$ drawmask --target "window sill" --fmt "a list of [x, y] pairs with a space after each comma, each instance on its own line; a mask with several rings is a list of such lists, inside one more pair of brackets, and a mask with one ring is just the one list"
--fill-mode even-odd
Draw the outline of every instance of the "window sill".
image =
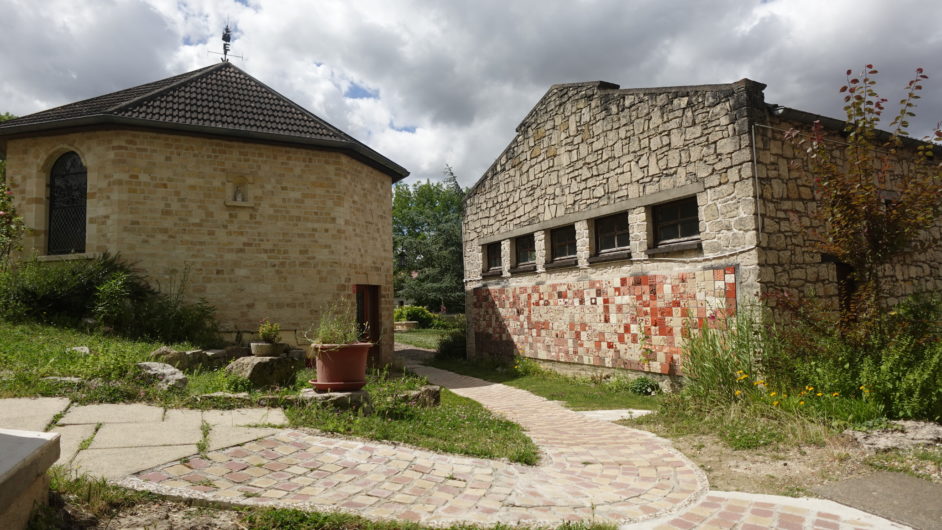
[[224, 202], [225, 206], [236, 207], [244, 207], [253, 208], [257, 205], [253, 202], [241, 201], [234, 201], [228, 200]]
[[627, 249], [622, 251], [610, 252], [588, 257], [588, 263], [600, 263], [614, 261], [626, 260], [631, 258], [631, 252]]
[[547, 270], [574, 267], [577, 265], [578, 260], [575, 258], [566, 258], [562, 259], [556, 260], [545, 264], [544, 268]]
[[496, 270], [491, 270], [483, 271], [481, 276], [483, 278], [498, 277], [502, 276], [503, 271], [499, 269], [494, 269]]
[[530, 263], [528, 264], [524, 264], [511, 268], [510, 271], [511, 274], [525, 273], [536, 272], [536, 267], [535, 263]]
[[71, 260], [91, 260], [101, 257], [101, 253], [89, 253], [83, 253], [61, 254], [36, 256], [37, 261], [44, 262], [68, 261]]
[[684, 241], [673, 243], [668, 243], [654, 248], [648, 249], [646, 253], [649, 255], [653, 255], [691, 250], [698, 250], [702, 249], [701, 241], [699, 240]]

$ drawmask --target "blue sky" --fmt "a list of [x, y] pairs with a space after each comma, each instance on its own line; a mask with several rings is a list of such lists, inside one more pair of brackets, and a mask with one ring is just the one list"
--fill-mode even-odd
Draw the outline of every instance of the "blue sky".
[[847, 69], [874, 62], [881, 71], [881, 86], [893, 101], [914, 67], [925, 66], [930, 76], [913, 133], [924, 133], [942, 118], [941, 80], [942, 2], [857, 0], [710, 0], [513, 0], [357, 0], [98, 0], [89, 3], [70, 0], [0, 0], [0, 13], [4, 13], [4, 46], [0, 47], [0, 110], [22, 115], [202, 67], [219, 60], [221, 31], [228, 21], [234, 30], [234, 64], [412, 171], [412, 179], [439, 178], [446, 163], [453, 167], [464, 185], [472, 184], [508, 144], [519, 121], [553, 83], [600, 79], [632, 87], [732, 82], [747, 77], [767, 84], [766, 101], [836, 117], [842, 115], [838, 89]]

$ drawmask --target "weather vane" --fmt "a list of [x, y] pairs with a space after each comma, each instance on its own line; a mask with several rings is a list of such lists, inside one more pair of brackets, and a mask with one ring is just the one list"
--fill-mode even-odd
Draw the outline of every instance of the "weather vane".
[[[222, 35], [223, 47], [223, 52], [221, 55], [217, 52], [208, 52], [210, 53], [222, 56], [222, 62], [228, 62], [229, 53], [231, 48], [232, 32], [230, 28], [228, 20]], [[244, 56], [235, 55], [231, 56], [244, 60]]]

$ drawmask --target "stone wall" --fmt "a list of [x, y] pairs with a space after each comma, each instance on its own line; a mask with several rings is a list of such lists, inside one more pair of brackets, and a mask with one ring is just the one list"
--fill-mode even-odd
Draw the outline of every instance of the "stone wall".
[[[391, 177], [337, 152], [141, 131], [96, 131], [8, 141], [7, 172], [27, 224], [34, 229], [26, 243], [39, 254], [44, 253], [46, 233], [46, 188], [50, 166], [63, 152], [76, 151], [88, 169], [87, 254], [119, 252], [167, 290], [186, 277], [188, 297], [204, 297], [215, 306], [223, 330], [255, 330], [260, 319], [267, 317], [282, 324], [284, 338], [292, 341], [316, 319], [323, 305], [340, 295], [349, 295], [356, 284], [380, 285], [383, 351], [387, 359], [392, 350], [392, 284]], [[242, 201], [234, 201], [237, 187], [241, 188]]]
[[[724, 295], [717, 296], [710, 276], [715, 270], [733, 267], [733, 298], [750, 299], [758, 293], [755, 211], [750, 121], [762, 99], [762, 85], [746, 80], [729, 85], [622, 90], [608, 83], [559, 85], [552, 87], [517, 128], [517, 135], [472, 190], [466, 202], [463, 232], [469, 330], [469, 351], [482, 355], [505, 353], [513, 348], [529, 356], [662, 372], [675, 365], [682, 324], [676, 321], [664, 328], [631, 319], [655, 318], [644, 301], [614, 291], [632, 288], [642, 281], [670, 288], [668, 296], [658, 293], [653, 305], [658, 311], [670, 309], [672, 319], [698, 318], [700, 311], [718, 311], [721, 316], [736, 306]], [[655, 248], [651, 224], [652, 205], [696, 195], [699, 217], [700, 247]], [[630, 256], [611, 262], [594, 261], [593, 218], [623, 212], [629, 219]], [[579, 251], [572, 268], [549, 268], [549, 229], [574, 223]], [[512, 272], [512, 238], [534, 233], [536, 252], [535, 272]], [[483, 275], [483, 246], [500, 240], [503, 264], [497, 276]], [[606, 307], [627, 319], [620, 325], [641, 326], [624, 338], [601, 317]], [[646, 333], [656, 344], [657, 360], [646, 363], [641, 338]], [[598, 290], [595, 309], [565, 301], [586, 299], [586, 291]], [[533, 296], [546, 305], [547, 315], [533, 315]], [[582, 340], [582, 333], [606, 339]], [[686, 316], [674, 315], [674, 309], [685, 309]], [[683, 295], [672, 298], [675, 285]]]
[[[806, 169], [804, 154], [783, 136], [790, 129], [810, 131], [809, 119], [818, 117], [790, 110], [782, 117], [772, 114], [756, 125], [757, 163], [761, 201], [761, 247], [759, 255], [761, 290], [763, 294], [782, 292], [814, 297], [834, 309], [838, 304], [837, 265], [822, 255], [818, 242], [825, 232], [816, 214], [818, 208], [814, 178]], [[884, 268], [882, 283], [884, 302], [893, 304], [914, 293], [942, 291], [942, 249], [938, 244], [942, 239], [942, 222], [926, 235], [937, 243], [926, 251], [904, 257], [895, 264]], [[834, 159], [839, 159], [844, 142], [838, 121], [821, 118], [830, 126], [825, 130], [827, 142], [833, 147]], [[913, 151], [903, 148], [895, 158], [897, 164], [911, 165]], [[803, 116], [803, 120], [796, 120], [791, 114]], [[892, 189], [893, 183], [887, 183], [887, 188]]]

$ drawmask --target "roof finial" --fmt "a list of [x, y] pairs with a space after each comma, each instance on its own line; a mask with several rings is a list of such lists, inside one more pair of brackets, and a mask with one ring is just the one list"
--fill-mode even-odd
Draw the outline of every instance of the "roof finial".
[[222, 62], [228, 62], [228, 54], [230, 50], [231, 35], [231, 31], [227, 20], [227, 23], [225, 27], [222, 35], [223, 45], [223, 55]]

